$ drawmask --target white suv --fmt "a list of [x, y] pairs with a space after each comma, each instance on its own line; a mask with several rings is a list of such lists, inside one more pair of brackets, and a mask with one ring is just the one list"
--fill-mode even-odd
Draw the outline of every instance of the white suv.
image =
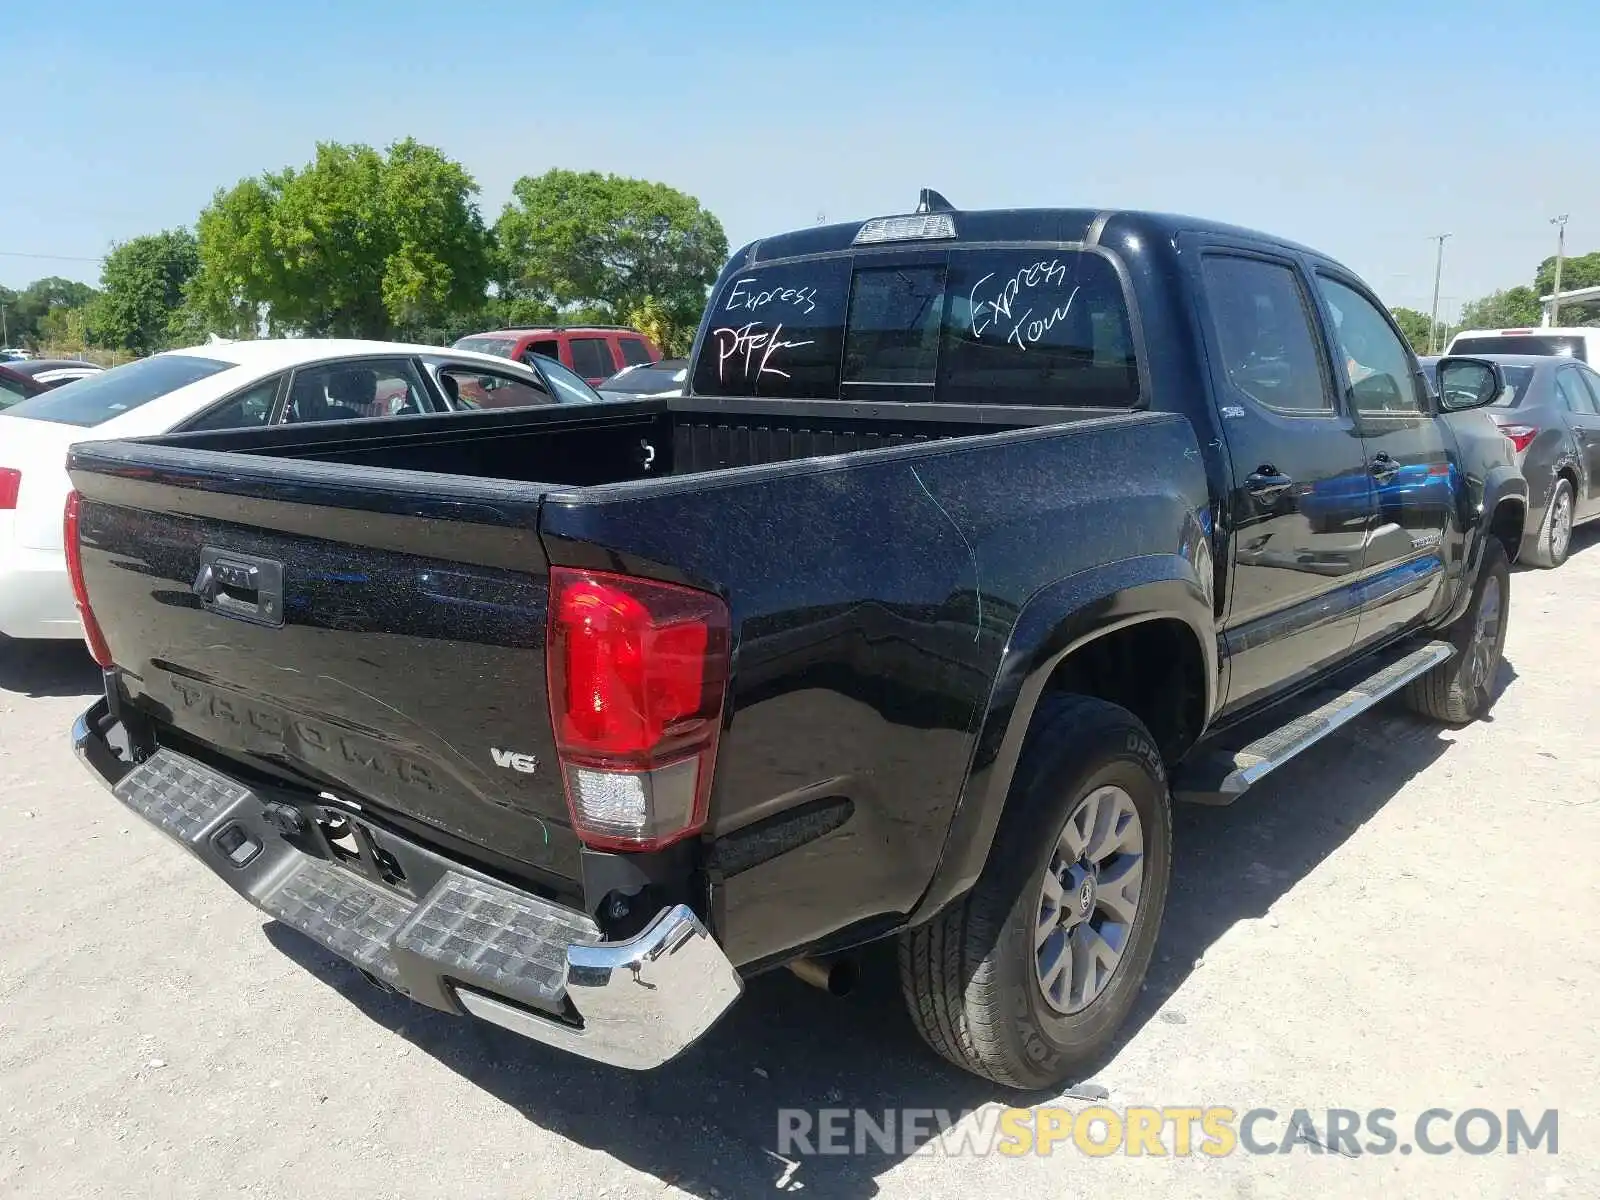
[[1462, 330], [1452, 339], [1447, 353], [1451, 355], [1501, 354], [1551, 355], [1569, 357], [1600, 369], [1600, 327], [1530, 327], [1498, 330]]

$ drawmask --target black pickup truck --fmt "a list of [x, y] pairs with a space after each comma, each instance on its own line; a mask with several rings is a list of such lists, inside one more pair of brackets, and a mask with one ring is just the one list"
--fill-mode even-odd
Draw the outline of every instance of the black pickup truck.
[[1454, 433], [1440, 412], [1488, 404], [1504, 385], [1492, 362], [1444, 359], [1437, 400], [1383, 307], [1354, 275], [1321, 254], [1255, 232], [1181, 217], [1087, 210], [958, 211], [930, 192], [915, 213], [774, 236], [739, 250], [712, 290], [683, 396], [573, 408], [484, 411], [83, 444], [72, 451], [67, 547], [87, 639], [106, 672], [106, 695], [74, 727], [77, 752], [116, 795], [256, 905], [411, 998], [618, 1066], [654, 1067], [702, 1036], [757, 972], [786, 965], [813, 982], [841, 988], [858, 947], [895, 937], [911, 1019], [938, 1053], [1006, 1086], [1051, 1085], [1102, 1054], [1140, 989], [1167, 899], [1173, 799], [1220, 804], [1391, 692], [1446, 723], [1473, 720], [1492, 697], [1526, 492], [1502, 437]]

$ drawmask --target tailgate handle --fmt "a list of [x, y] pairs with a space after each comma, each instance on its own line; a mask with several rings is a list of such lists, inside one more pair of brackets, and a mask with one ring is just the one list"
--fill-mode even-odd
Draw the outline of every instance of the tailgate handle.
[[282, 584], [283, 566], [276, 561], [203, 546], [200, 566], [191, 588], [200, 599], [203, 607], [222, 616], [272, 626], [283, 625]]

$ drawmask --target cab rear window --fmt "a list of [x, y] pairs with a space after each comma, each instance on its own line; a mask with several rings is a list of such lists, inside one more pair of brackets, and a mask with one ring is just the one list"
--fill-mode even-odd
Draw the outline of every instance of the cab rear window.
[[1524, 335], [1498, 335], [1456, 338], [1448, 352], [1453, 355], [1498, 354], [1517, 354], [1570, 357], [1582, 361], [1588, 361], [1585, 338], [1574, 336], [1528, 334]]
[[718, 293], [696, 368], [695, 389], [699, 394], [1043, 406], [1133, 407], [1141, 395], [1130, 312], [1120, 278], [1107, 256], [1089, 250], [959, 249], [933, 254], [919, 247], [899, 265], [879, 251], [858, 264], [849, 255], [780, 264], [731, 276]]

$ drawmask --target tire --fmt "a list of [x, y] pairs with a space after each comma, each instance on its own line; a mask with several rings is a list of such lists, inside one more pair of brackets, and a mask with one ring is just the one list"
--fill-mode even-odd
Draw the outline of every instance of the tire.
[[[1486, 711], [1492, 699], [1494, 683], [1501, 660], [1509, 610], [1510, 569], [1505, 550], [1499, 541], [1491, 539], [1485, 548], [1468, 609], [1453, 625], [1448, 636], [1458, 653], [1408, 685], [1403, 695], [1409, 708], [1423, 716], [1450, 725], [1463, 725], [1474, 721]], [[1492, 628], [1484, 623], [1492, 615]], [[1485, 603], [1493, 588], [1493, 598]], [[1491, 604], [1495, 613], [1486, 612]]]
[[[1048, 698], [1035, 716], [986, 865], [973, 891], [928, 922], [901, 935], [898, 952], [902, 989], [913, 1023], [932, 1049], [964, 1070], [1009, 1087], [1033, 1090], [1057, 1085], [1104, 1055], [1139, 993], [1157, 937], [1169, 886], [1172, 837], [1170, 794], [1160, 754], [1147, 728], [1128, 711], [1096, 698], [1069, 696]], [[1099, 905], [1109, 900], [1124, 906], [1127, 897], [1110, 890], [1113, 875], [1128, 883], [1131, 856], [1116, 855], [1096, 870], [1105, 891], [1068, 882], [1059, 909], [1061, 921], [1078, 920], [1071, 931], [1062, 923], [1038, 950], [1038, 931], [1047, 926], [1046, 873], [1068, 836], [1068, 818], [1088, 822], [1088, 809], [1109, 803], [1125, 831], [1134, 829], [1126, 811], [1136, 815], [1141, 843], [1138, 892], [1131, 922], [1114, 924]], [[1055, 999], [1046, 994], [1044, 963], [1049, 952], [1082, 933], [1095, 948], [1120, 941], [1121, 955], [1093, 996], [1072, 1012], [1076, 975], [1054, 975]], [[1092, 953], [1084, 960], [1098, 979], [1101, 963]], [[1090, 907], [1088, 919], [1079, 915], [1079, 902]]]
[[1534, 543], [1526, 557], [1534, 565], [1548, 569], [1559, 567], [1565, 562], [1569, 554], [1574, 522], [1574, 490], [1570, 480], [1557, 476], [1549, 505], [1540, 526]]

